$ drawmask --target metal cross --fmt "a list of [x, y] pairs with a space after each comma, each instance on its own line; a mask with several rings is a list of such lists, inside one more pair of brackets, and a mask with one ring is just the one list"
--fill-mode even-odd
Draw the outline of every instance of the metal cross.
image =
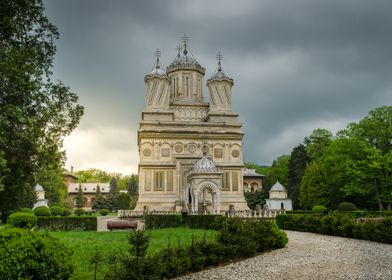
[[222, 61], [223, 57], [221, 53], [219, 51], [216, 57], [219, 63]]
[[185, 34], [183, 34], [181, 38], [182, 43], [185, 45], [189, 42], [189, 37]]
[[154, 53], [156, 58], [157, 58], [158, 61], [161, 55], [161, 51], [158, 49], [156, 49]]

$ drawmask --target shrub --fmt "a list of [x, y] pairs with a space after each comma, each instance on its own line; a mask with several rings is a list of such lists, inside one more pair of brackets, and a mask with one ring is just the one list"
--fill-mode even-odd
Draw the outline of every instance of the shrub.
[[38, 232], [33, 232], [21, 229], [11, 228], [0, 228], [0, 279], [69, 279], [73, 273], [74, 267], [72, 260], [72, 251], [60, 242], [56, 238], [52, 237], [46, 233]]
[[171, 227], [177, 227], [181, 225], [182, 225], [181, 215], [146, 215], [145, 218], [145, 228], [148, 229], [155, 229]]
[[338, 210], [343, 211], [356, 211], [357, 209], [357, 208], [354, 203], [348, 202], [344, 202], [340, 203], [337, 207]]
[[14, 213], [9, 216], [7, 222], [13, 226], [16, 227], [30, 229], [34, 227], [36, 225], [37, 221], [37, 217], [34, 215], [29, 213], [17, 212], [18, 213]]
[[108, 215], [110, 211], [107, 209], [102, 209], [99, 211], [100, 215], [104, 216]]
[[218, 230], [222, 228], [223, 223], [226, 218], [224, 216], [218, 215], [188, 215], [183, 222], [187, 226], [191, 228], [195, 228], [212, 229]]
[[77, 216], [63, 217], [55, 216], [50, 217], [38, 217], [37, 226], [44, 229], [53, 230], [72, 231], [70, 230], [97, 231], [97, 217]]
[[312, 209], [313, 212], [325, 212], [327, 209], [325, 206], [321, 205], [315, 205]]
[[360, 223], [356, 223], [356, 218], [352, 213], [346, 214], [340, 213], [336, 214], [323, 215], [317, 214], [311, 215], [307, 214], [303, 215], [298, 214], [294, 215], [278, 215], [277, 220], [280, 228], [290, 230], [314, 232], [317, 233], [362, 239], [370, 240], [392, 244], [392, 217], [387, 217], [377, 220], [371, 220]]
[[33, 210], [36, 216], [50, 216], [51, 214], [51, 213], [50, 209], [46, 206], [39, 206], [37, 207]]
[[34, 211], [30, 208], [21, 208], [20, 211], [21, 212], [25, 213], [34, 214]]
[[52, 217], [53, 216], [63, 216], [64, 214], [64, 208], [63, 208], [59, 206], [52, 206], [50, 209]]
[[[158, 254], [146, 256], [149, 239], [149, 235], [142, 231], [132, 231], [129, 238], [129, 243], [131, 244], [130, 255], [120, 256], [122, 265], [117, 274], [115, 279], [170, 279], [187, 273], [193, 271], [198, 271], [206, 267], [219, 264], [226, 261], [252, 256], [261, 251], [271, 249], [283, 247], [287, 244], [287, 236], [283, 231], [279, 230], [275, 223], [270, 221], [250, 220], [245, 221], [238, 218], [227, 218], [221, 217], [220, 221], [222, 226], [219, 233], [217, 242], [206, 242], [205, 239], [198, 241], [192, 238], [192, 244], [187, 247], [173, 247], [169, 244], [165, 249], [161, 250]], [[161, 226], [157, 217], [166, 219], [165, 223], [169, 225], [181, 224], [181, 219], [179, 215], [146, 215], [146, 221], [152, 225]], [[216, 222], [217, 216], [208, 216], [204, 219], [195, 215], [187, 217], [195, 217], [192, 225], [204, 225], [211, 226], [211, 222]]]
[[62, 209], [64, 210], [63, 215], [64, 216], [69, 216], [73, 213], [72, 212], [70, 209], [66, 208]]
[[84, 215], [85, 214], [85, 210], [82, 208], [77, 208], [74, 210], [74, 214], [78, 216]]

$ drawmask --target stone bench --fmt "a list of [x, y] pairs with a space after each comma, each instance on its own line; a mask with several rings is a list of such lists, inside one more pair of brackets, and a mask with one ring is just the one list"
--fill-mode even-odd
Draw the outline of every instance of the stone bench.
[[121, 229], [137, 229], [138, 221], [120, 220], [111, 220], [107, 221], [107, 226], [108, 230]]

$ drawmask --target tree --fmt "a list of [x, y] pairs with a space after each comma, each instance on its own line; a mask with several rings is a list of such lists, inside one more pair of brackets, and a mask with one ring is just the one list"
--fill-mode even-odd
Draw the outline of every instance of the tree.
[[304, 143], [306, 146], [306, 150], [309, 157], [311, 161], [318, 160], [323, 156], [328, 147], [332, 142], [333, 141], [333, 137], [332, 133], [328, 130], [326, 129], [322, 129], [318, 128], [313, 131], [312, 134], [304, 139]]
[[103, 197], [101, 193], [100, 187], [101, 186], [97, 185], [95, 196], [95, 199], [92, 205], [92, 209], [97, 210], [105, 209], [109, 209], [110, 207], [107, 202], [105, 198]]
[[[344, 194], [344, 197], [349, 197], [349, 199], [357, 205], [369, 206], [370, 205], [362, 202], [367, 202], [375, 199], [379, 206], [379, 210], [383, 209], [381, 194], [385, 192], [380, 184], [381, 177], [383, 176], [383, 166], [384, 158], [381, 154], [380, 150], [370, 147], [365, 143], [355, 138], [348, 139], [337, 139], [332, 143], [325, 156], [324, 160], [328, 177], [329, 184], [332, 189], [336, 188]], [[337, 201], [331, 198], [335, 205], [344, 200]]]
[[130, 178], [126, 180], [126, 185], [128, 193], [131, 196], [137, 196], [138, 194], [138, 183], [134, 174], [132, 174]]
[[375, 149], [380, 157], [380, 161], [377, 160], [372, 162], [378, 162], [377, 167], [378, 174], [373, 179], [374, 190], [379, 194], [376, 194], [377, 200], [379, 205], [379, 209], [383, 209], [385, 203], [389, 209], [392, 203], [392, 174], [391, 165], [388, 164], [392, 149], [392, 106], [383, 106], [370, 111], [368, 115], [362, 119], [357, 123], [350, 123], [345, 130], [338, 132], [339, 138], [351, 139], [355, 138], [363, 142], [369, 147]]
[[78, 208], [82, 208], [84, 205], [84, 201], [83, 192], [81, 184], [79, 186], [78, 192], [76, 198], [76, 202], [75, 206]]
[[343, 130], [338, 133], [342, 138], [356, 138], [366, 143], [372, 147], [380, 150], [384, 156], [392, 150], [392, 106], [383, 106], [370, 111], [368, 115], [357, 123], [350, 123], [347, 127], [347, 129]]
[[118, 208], [122, 210], [128, 210], [130, 207], [130, 196], [126, 193], [120, 193], [118, 196]]
[[325, 172], [323, 164], [319, 161], [316, 161], [308, 165], [301, 180], [300, 189], [300, 205], [303, 209], [310, 210], [316, 205], [322, 205], [328, 207], [329, 205], [329, 191], [328, 186], [326, 180]]
[[255, 211], [256, 205], [261, 205], [261, 206], [265, 204], [265, 201], [266, 197], [264, 192], [260, 191], [257, 191], [253, 192], [245, 192], [244, 195], [246, 201], [249, 208]]
[[278, 181], [284, 186], [288, 186], [287, 185], [288, 165], [290, 157], [289, 155], [283, 155], [278, 157], [278, 158], [274, 160], [268, 174], [267, 175], [267, 179], [269, 187], [268, 190], [265, 188], [266, 191], [268, 191], [270, 187]]
[[75, 172], [76, 177], [77, 176], [79, 184], [80, 183], [94, 183], [96, 182], [105, 183], [110, 181], [111, 177], [109, 173], [105, 171], [97, 169], [91, 168], [87, 170], [80, 170]]
[[35, 199], [33, 187], [36, 182], [35, 178], [42, 170], [46, 170], [51, 165], [62, 164], [66, 155], [60, 151], [63, 138], [75, 129], [83, 113], [83, 107], [77, 104], [78, 97], [66, 86], [60, 82], [54, 83], [50, 80], [52, 63], [55, 52], [54, 40], [58, 38], [58, 32], [55, 26], [51, 24], [43, 13], [44, 7], [42, 0], [20, 0], [18, 1], [2, 1], [0, 8], [0, 140], [0, 158], [2, 170], [1, 174], [4, 191], [0, 197], [0, 211], [5, 212], [4, 218], [13, 211], [23, 207], [31, 207]]
[[305, 146], [301, 143], [292, 150], [288, 164], [287, 183], [287, 189], [289, 198], [292, 200], [294, 209], [299, 209], [299, 198], [300, 186], [301, 180], [306, 168], [309, 158], [307, 154]]
[[110, 210], [113, 211], [118, 210], [118, 182], [116, 178], [114, 177], [112, 177], [109, 184], [109, 192], [108, 196], [106, 200]]
[[65, 200], [67, 193], [66, 187], [64, 183], [63, 171], [63, 167], [58, 164], [50, 164], [46, 169], [42, 170], [37, 174], [36, 179], [39, 184], [42, 185], [45, 191], [45, 197], [49, 200], [49, 205], [60, 204]]

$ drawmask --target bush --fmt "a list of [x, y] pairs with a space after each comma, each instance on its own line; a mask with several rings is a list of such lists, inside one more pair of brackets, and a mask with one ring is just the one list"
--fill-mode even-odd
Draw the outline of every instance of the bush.
[[370, 240], [392, 244], [392, 217], [386, 217], [376, 220], [371, 220], [361, 223], [357, 223], [356, 218], [352, 213], [346, 214], [341, 213], [337, 214], [324, 215], [317, 214], [311, 215], [307, 214], [303, 215], [298, 214], [294, 215], [278, 215], [277, 220], [279, 227], [283, 229], [301, 231], [313, 232], [322, 234], [356, 238]]
[[344, 202], [340, 203], [337, 207], [338, 210], [343, 211], [356, 211], [357, 209], [357, 208], [354, 203], [348, 202]]
[[46, 233], [37, 232], [33, 232], [21, 229], [11, 228], [0, 228], [0, 279], [69, 279], [73, 273], [74, 267], [72, 260], [72, 251], [57, 239], [52, 237]]
[[[200, 241], [192, 237], [192, 244], [186, 248], [179, 245], [173, 248], [169, 243], [167, 247], [154, 255], [146, 256], [149, 239], [149, 235], [142, 231], [135, 231], [131, 232], [129, 239], [131, 246], [131, 256], [122, 256], [120, 272], [116, 273], [116, 279], [171, 279], [183, 275], [192, 271], [198, 271], [209, 266], [217, 265], [225, 262], [255, 255], [258, 252], [271, 249], [283, 247], [287, 244], [287, 235], [277, 227], [275, 223], [270, 221], [250, 220], [245, 221], [238, 218], [228, 218], [222, 220], [222, 227], [219, 233], [217, 242], [208, 242], [204, 239]], [[212, 217], [204, 219], [196, 216], [194, 225], [201, 225], [205, 224], [209, 226], [205, 221], [213, 221]], [[178, 221], [175, 215], [159, 215], [160, 217], [167, 216], [172, 216], [166, 220], [173, 224]]]
[[218, 230], [222, 228], [223, 223], [226, 218], [224, 216], [218, 215], [188, 215], [183, 222], [185, 225], [191, 228], [195, 228], [212, 229]]
[[63, 216], [64, 214], [64, 208], [63, 208], [59, 206], [52, 206], [50, 209], [52, 217], [53, 216]]
[[32, 228], [36, 225], [37, 221], [37, 217], [35, 215], [28, 213], [19, 212], [11, 214], [8, 218], [7, 223], [15, 227], [22, 228], [30, 229]]
[[327, 210], [327, 208], [325, 206], [321, 205], [315, 205], [312, 209], [313, 212], [326, 212]]
[[223, 223], [226, 218], [220, 215], [187, 215], [184, 219], [179, 215], [176, 214], [172, 215], [152, 215], [145, 215], [145, 225], [146, 229], [155, 229], [171, 227], [186, 226], [190, 228], [194, 228], [213, 229], [219, 230], [222, 226]]
[[100, 215], [104, 216], [108, 215], [110, 211], [107, 209], [102, 209], [99, 211]]
[[66, 208], [63, 209], [64, 213], [63, 211], [63, 216], [69, 216], [73, 213], [72, 212], [70, 209]]
[[146, 215], [145, 218], [145, 228], [148, 229], [155, 229], [171, 227], [177, 227], [181, 225], [182, 225], [181, 215]]
[[40, 228], [51, 230], [55, 230], [70, 231], [74, 230], [83, 231], [97, 231], [97, 217], [78, 216], [62, 217], [55, 216], [50, 217], [38, 217], [37, 226]]
[[25, 213], [34, 214], [34, 211], [30, 208], [21, 208], [20, 211], [21, 212]]
[[85, 210], [82, 208], [77, 208], [74, 210], [74, 214], [78, 216], [84, 215], [85, 214]]
[[33, 210], [36, 216], [50, 216], [51, 214], [51, 213], [50, 209], [46, 206], [40, 206], [38, 207], [37, 207]]

